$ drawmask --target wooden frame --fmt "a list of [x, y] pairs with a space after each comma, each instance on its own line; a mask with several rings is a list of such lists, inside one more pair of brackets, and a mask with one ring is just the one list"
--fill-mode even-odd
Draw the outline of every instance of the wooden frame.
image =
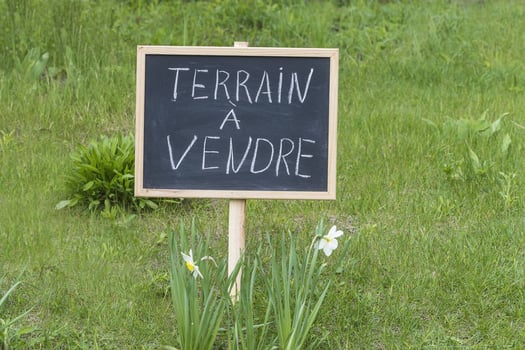
[[[176, 198], [219, 198], [242, 199], [305, 199], [334, 200], [336, 195], [337, 127], [338, 83], [338, 49], [300, 48], [272, 48], [250, 47], [237, 48], [231, 47], [200, 47], [166, 46], [137, 46], [136, 98], [135, 185], [135, 195], [143, 197]], [[179, 189], [145, 188], [143, 184], [144, 145], [145, 101], [145, 68], [147, 55], [161, 55], [244, 56], [295, 57], [330, 58], [328, 129], [328, 153], [327, 176], [327, 190], [318, 192], [302, 191], [228, 190], [216, 189]]]

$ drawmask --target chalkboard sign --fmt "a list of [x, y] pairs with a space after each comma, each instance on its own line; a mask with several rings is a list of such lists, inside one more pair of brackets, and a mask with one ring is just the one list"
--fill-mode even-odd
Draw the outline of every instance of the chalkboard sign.
[[335, 199], [338, 49], [327, 49], [139, 46], [137, 52], [136, 153], [135, 195], [140, 196], [161, 197], [253, 198], [270, 199]]

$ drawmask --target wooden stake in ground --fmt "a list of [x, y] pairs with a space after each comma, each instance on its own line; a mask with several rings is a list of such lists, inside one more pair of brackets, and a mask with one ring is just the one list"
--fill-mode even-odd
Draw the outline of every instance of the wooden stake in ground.
[[[228, 247], [228, 273], [231, 274], [235, 268], [240, 259], [245, 247], [245, 217], [246, 199], [231, 199], [229, 203], [229, 224]], [[241, 280], [242, 270], [239, 270], [234, 286], [230, 293], [234, 300], [237, 298], [241, 285]], [[234, 47], [242, 48], [243, 47], [248, 47], [248, 42], [235, 42]]]
[[[228, 271], [230, 275], [240, 259], [245, 247], [245, 214], [246, 200], [242, 199], [232, 199], [229, 203], [229, 225], [228, 248]], [[239, 270], [233, 289], [231, 291], [231, 297], [237, 297], [241, 284], [241, 278], [242, 270]]]

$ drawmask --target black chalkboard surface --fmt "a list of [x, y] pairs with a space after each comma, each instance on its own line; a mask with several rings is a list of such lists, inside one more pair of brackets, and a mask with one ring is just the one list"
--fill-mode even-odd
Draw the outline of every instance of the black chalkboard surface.
[[337, 63], [338, 53], [336, 49], [221, 48], [140, 46], [137, 58], [136, 196], [303, 199], [335, 199], [335, 160], [337, 101]]

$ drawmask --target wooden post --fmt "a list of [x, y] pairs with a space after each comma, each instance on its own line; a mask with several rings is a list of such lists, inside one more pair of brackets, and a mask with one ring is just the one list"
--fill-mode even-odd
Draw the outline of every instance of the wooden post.
[[[228, 248], [228, 273], [231, 274], [240, 259], [245, 247], [245, 214], [246, 200], [242, 199], [232, 199], [229, 203], [229, 225]], [[231, 291], [231, 296], [236, 298], [240, 289], [241, 283], [241, 278], [242, 270], [239, 270], [233, 289]]]
[[[231, 274], [240, 259], [245, 247], [245, 217], [246, 199], [231, 199], [229, 203], [229, 225], [228, 248], [228, 273]], [[241, 280], [242, 270], [239, 270], [234, 286], [230, 293], [233, 299], [236, 300], [241, 286]], [[239, 48], [248, 47], [248, 42], [235, 42], [233, 46]]]

